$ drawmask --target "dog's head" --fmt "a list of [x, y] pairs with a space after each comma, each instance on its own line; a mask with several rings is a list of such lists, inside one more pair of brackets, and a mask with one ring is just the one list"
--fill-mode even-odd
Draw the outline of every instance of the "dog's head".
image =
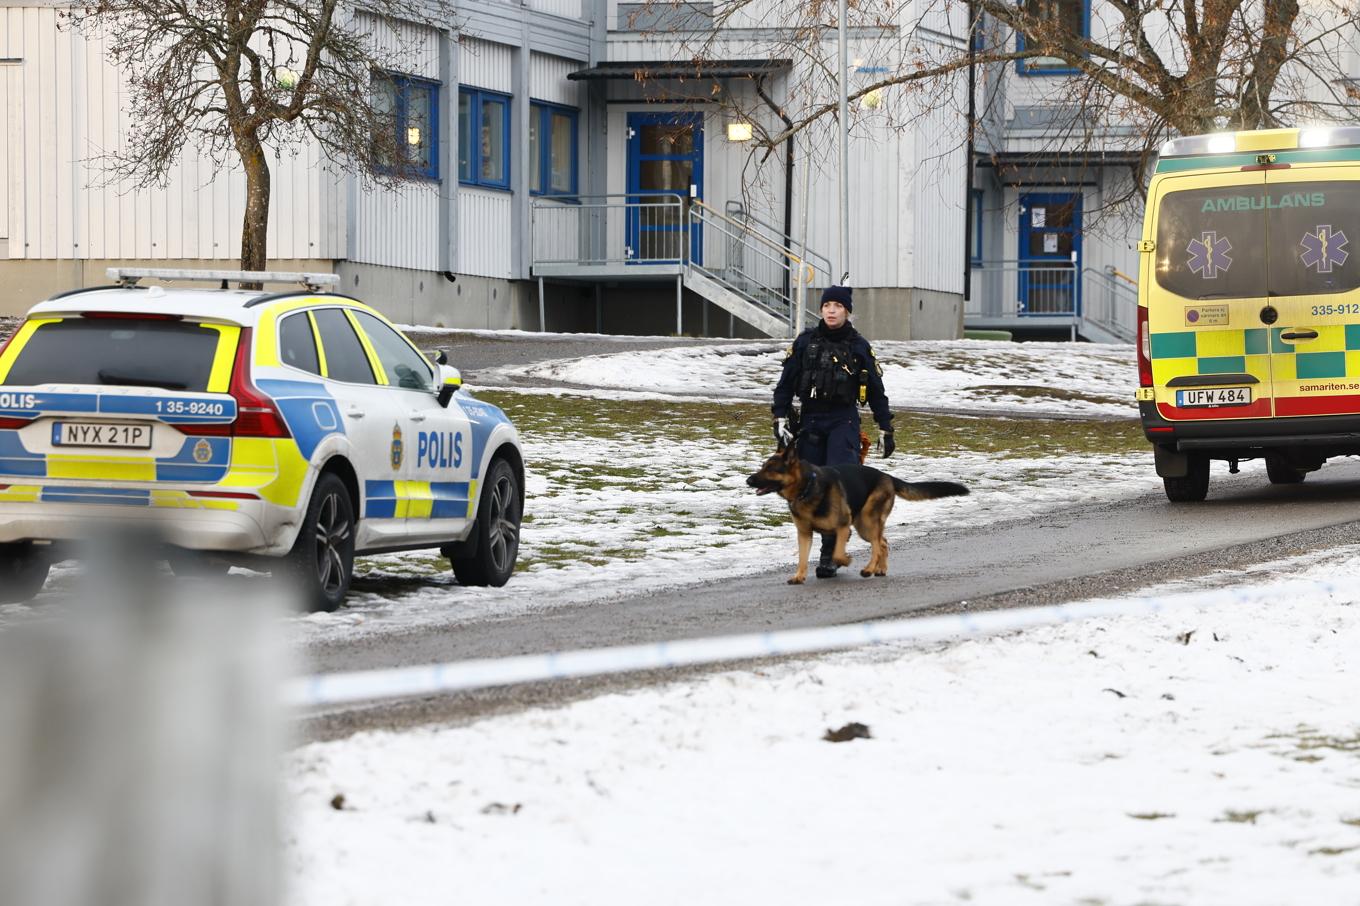
[[774, 492], [783, 494], [784, 490], [798, 487], [802, 479], [801, 463], [794, 444], [781, 448], [772, 456], [766, 460], [760, 469], [748, 477], [747, 485], [756, 489], [758, 495]]

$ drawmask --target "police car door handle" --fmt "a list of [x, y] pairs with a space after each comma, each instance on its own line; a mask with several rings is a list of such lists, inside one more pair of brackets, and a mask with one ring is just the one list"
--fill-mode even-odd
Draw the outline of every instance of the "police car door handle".
[[1289, 331], [1281, 333], [1281, 339], [1287, 340], [1306, 339], [1314, 339], [1318, 337], [1318, 332], [1314, 330], [1306, 330]]
[[365, 412], [357, 407], [351, 406], [346, 409], [346, 415], [352, 418], [358, 419], [364, 417]]
[[408, 418], [414, 422], [422, 422], [428, 418], [426, 414], [418, 410], [415, 410], [408, 413]]

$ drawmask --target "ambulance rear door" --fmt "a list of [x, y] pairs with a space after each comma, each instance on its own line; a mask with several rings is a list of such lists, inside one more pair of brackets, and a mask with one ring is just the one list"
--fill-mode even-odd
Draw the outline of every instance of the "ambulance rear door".
[[1352, 239], [1360, 236], [1360, 167], [1305, 163], [1266, 170], [1268, 243], [1267, 280], [1269, 302], [1279, 318], [1271, 329], [1271, 368], [1276, 417], [1360, 414], [1360, 260], [1353, 253]]
[[1265, 180], [1263, 172], [1234, 170], [1161, 178], [1151, 200], [1156, 212], [1153, 256], [1142, 277], [1147, 289], [1149, 346], [1156, 405], [1160, 416], [1171, 421], [1259, 418], [1272, 416], [1272, 382], [1268, 326], [1262, 322], [1262, 312], [1267, 306]]

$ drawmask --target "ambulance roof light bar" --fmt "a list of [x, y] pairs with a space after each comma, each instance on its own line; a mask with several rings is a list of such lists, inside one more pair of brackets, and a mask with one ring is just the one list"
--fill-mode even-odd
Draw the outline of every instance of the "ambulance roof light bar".
[[1319, 126], [1302, 128], [1298, 130], [1270, 130], [1268, 135], [1250, 131], [1237, 133], [1229, 132], [1175, 138], [1164, 143], [1160, 150], [1160, 157], [1183, 157], [1233, 153], [1237, 151], [1253, 151], [1308, 149], [1335, 147], [1360, 146], [1360, 126], [1341, 126], [1333, 127]]
[[123, 287], [133, 287], [143, 278], [166, 280], [220, 282], [224, 289], [229, 282], [252, 283], [299, 283], [308, 290], [315, 291], [339, 285], [339, 276], [333, 273], [249, 271], [210, 270], [157, 268], [108, 268], [105, 275]]

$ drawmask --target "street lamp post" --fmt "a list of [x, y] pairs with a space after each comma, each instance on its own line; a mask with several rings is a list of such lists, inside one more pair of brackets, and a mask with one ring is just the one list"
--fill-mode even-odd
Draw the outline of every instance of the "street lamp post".
[[849, 187], [848, 182], [848, 128], [847, 33], [847, 0], [839, 0], [838, 17], [839, 91], [839, 254], [838, 269], [842, 276], [834, 282], [843, 283], [849, 273], [848, 236]]

